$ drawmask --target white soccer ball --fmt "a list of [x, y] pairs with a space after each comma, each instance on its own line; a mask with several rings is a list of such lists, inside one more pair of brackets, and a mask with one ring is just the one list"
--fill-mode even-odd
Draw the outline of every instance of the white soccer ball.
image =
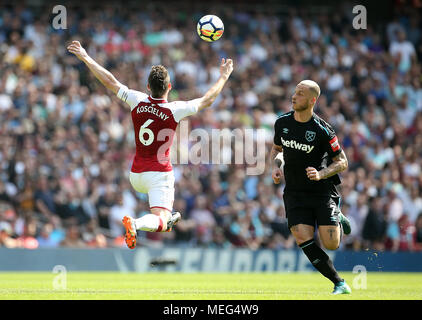
[[220, 39], [223, 34], [224, 30], [224, 25], [221, 19], [214, 15], [205, 15], [198, 21], [197, 26], [197, 32], [200, 38], [205, 41], [210, 42], [216, 41], [216, 40]]

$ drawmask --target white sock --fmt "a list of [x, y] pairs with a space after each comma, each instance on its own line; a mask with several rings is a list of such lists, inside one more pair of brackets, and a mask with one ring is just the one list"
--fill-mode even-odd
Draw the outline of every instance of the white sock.
[[135, 226], [137, 230], [139, 230], [151, 232], [161, 232], [163, 228], [163, 223], [162, 218], [158, 216], [153, 214], [147, 214], [141, 217], [142, 218], [135, 219]]

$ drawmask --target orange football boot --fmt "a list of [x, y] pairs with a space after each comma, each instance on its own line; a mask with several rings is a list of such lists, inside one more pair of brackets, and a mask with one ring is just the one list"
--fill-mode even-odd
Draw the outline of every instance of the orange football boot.
[[122, 220], [124, 226], [126, 231], [125, 234], [125, 241], [129, 249], [133, 249], [136, 247], [137, 239], [137, 233], [134, 221], [134, 219], [129, 216], [125, 216]]

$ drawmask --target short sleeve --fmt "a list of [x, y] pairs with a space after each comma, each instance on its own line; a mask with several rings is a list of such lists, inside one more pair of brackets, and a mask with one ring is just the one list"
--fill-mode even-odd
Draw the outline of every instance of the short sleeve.
[[147, 98], [149, 96], [148, 95], [139, 91], [129, 89], [127, 86], [121, 86], [117, 94], [117, 97], [121, 100], [125, 102], [130, 106], [131, 110], [133, 110], [139, 103], [141, 101]]
[[280, 133], [280, 121], [277, 120], [274, 125], [274, 137], [273, 141], [274, 145], [281, 146]]
[[191, 115], [196, 114], [198, 111], [199, 106], [201, 98], [200, 98], [188, 101], [178, 101], [171, 103], [171, 110], [172, 110], [175, 121], [178, 122], [184, 118]]

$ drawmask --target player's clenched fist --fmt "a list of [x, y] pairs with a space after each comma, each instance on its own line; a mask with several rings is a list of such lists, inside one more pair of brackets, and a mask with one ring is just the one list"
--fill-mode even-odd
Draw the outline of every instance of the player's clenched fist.
[[72, 43], [67, 47], [68, 51], [74, 54], [80, 59], [82, 59], [87, 56], [86, 50], [82, 47], [79, 41], [72, 41]]
[[282, 174], [282, 170], [279, 168], [275, 168], [272, 173], [272, 178], [275, 184], [279, 184], [281, 181], [283, 175]]
[[317, 181], [321, 180], [321, 179], [319, 171], [312, 167], [308, 167], [307, 169], [306, 167], [306, 172], [307, 176], [310, 180]]

